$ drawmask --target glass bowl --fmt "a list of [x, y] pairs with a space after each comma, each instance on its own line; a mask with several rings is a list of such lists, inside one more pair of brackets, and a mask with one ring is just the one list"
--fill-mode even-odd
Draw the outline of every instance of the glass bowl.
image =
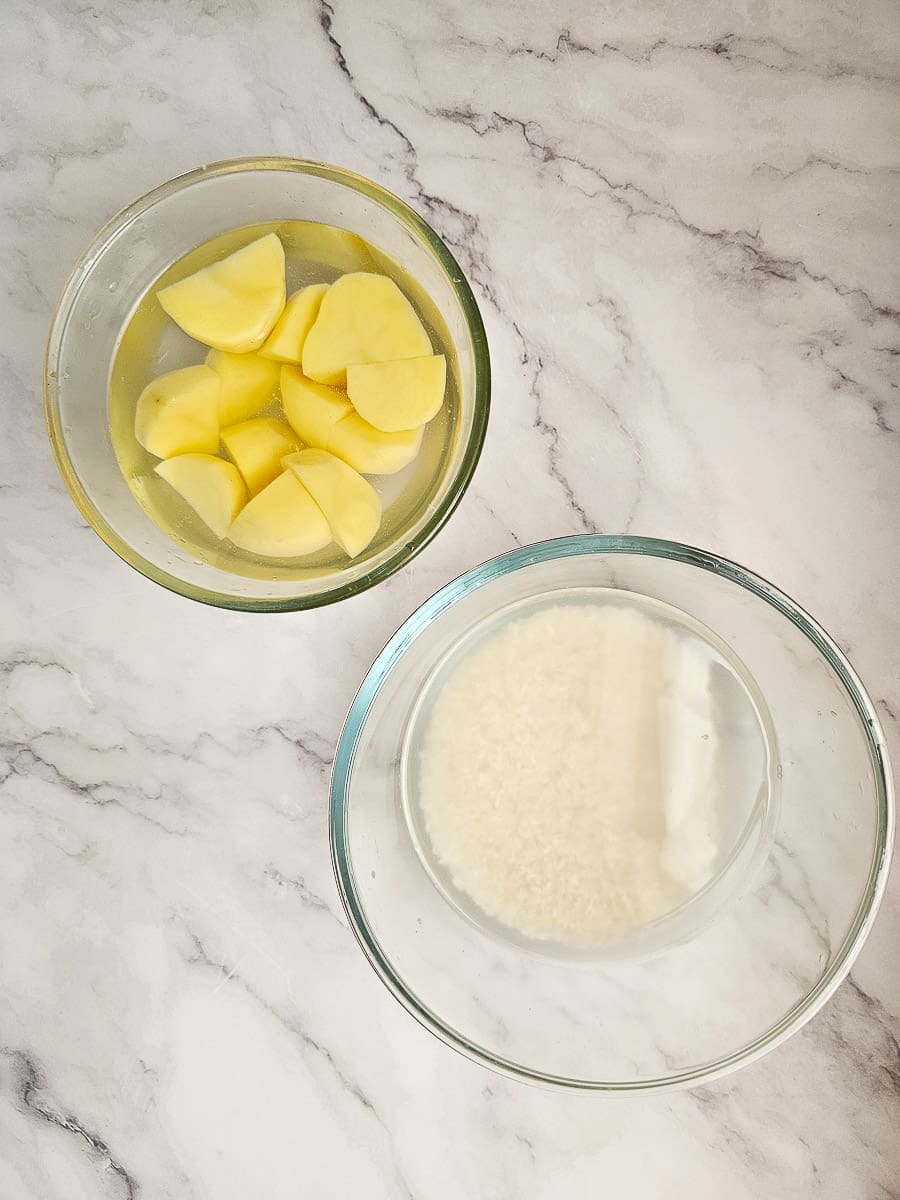
[[[823, 1005], [849, 971], [871, 927], [886, 882], [893, 836], [894, 808], [885, 739], [873, 706], [847, 660], [826, 633], [782, 592], [739, 566], [693, 547], [644, 538], [583, 536], [526, 546], [481, 565], [442, 589], [407, 620], [375, 661], [352, 706], [337, 748], [331, 789], [330, 834], [335, 877], [352, 927], [371, 964], [398, 1000], [427, 1028], [463, 1054], [502, 1073], [547, 1085], [610, 1091], [663, 1089], [711, 1080], [761, 1056], [796, 1031]], [[754, 816], [724, 873], [683, 908], [610, 953], [567, 958], [533, 952], [472, 922], [431, 879], [404, 811], [403, 760], [407, 732], [427, 683], [460, 639], [507, 607], [573, 589], [617, 589], [672, 606], [703, 626], [731, 650], [754, 682], [768, 729], [772, 801]]]
[[[490, 398], [490, 368], [484, 328], [474, 297], [456, 261], [431, 227], [402, 201], [374, 183], [337, 167], [287, 158], [247, 158], [205, 166], [160, 186], [113, 218], [84, 253], [63, 290], [51, 327], [45, 359], [44, 398], [49, 436], [61, 475], [88, 523], [121, 558], [149, 578], [182, 595], [222, 607], [258, 611], [312, 608], [350, 596], [384, 579], [408, 562], [443, 526], [464, 494], [478, 461], [487, 426]], [[112, 367], [121, 336], [142, 298], [171, 265], [209, 239], [239, 227], [287, 220], [312, 221], [332, 225], [359, 236], [395, 261], [426, 292], [448, 331], [455, 374], [455, 398], [439, 433], [427, 429], [421, 459], [431, 438], [435, 471], [420, 490], [407, 488], [405, 504], [387, 508], [382, 535], [358, 559], [313, 566], [282, 564], [249, 572], [221, 556], [214, 565], [161, 530], [138, 503], [123, 476], [111, 442], [107, 400]]]

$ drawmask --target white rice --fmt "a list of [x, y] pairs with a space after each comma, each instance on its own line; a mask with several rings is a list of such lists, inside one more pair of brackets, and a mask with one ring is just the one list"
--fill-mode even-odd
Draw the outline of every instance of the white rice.
[[708, 878], [717, 852], [712, 775], [716, 746], [703, 644], [627, 605], [555, 605], [515, 619], [485, 637], [450, 671], [431, 708], [421, 751], [419, 800], [433, 852], [456, 886], [487, 915], [530, 937], [583, 943], [617, 935], [667, 913]]

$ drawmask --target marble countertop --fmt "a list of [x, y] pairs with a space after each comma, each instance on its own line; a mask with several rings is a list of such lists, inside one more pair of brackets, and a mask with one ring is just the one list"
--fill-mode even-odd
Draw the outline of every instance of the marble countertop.
[[[0, 462], [0, 1196], [5, 1200], [220, 1200], [291, 1197], [540, 1200], [599, 1195], [700, 1200], [812, 1197], [869, 1200], [900, 1195], [899, 872], [850, 980], [807, 1029], [760, 1063], [703, 1090], [629, 1100], [550, 1093], [499, 1079], [442, 1047], [394, 1002], [361, 957], [340, 910], [326, 847], [327, 780], [336, 734], [364, 670], [401, 619], [451, 576], [515, 544], [583, 530], [653, 534], [703, 545], [753, 567], [813, 611], [850, 655], [876, 701], [897, 758], [900, 724], [900, 411], [898, 383], [898, 11], [888, 0], [765, 4], [538, 2], [287, 0], [6, 1], [0, 50], [0, 295]], [[268, 151], [336, 161], [381, 181], [420, 211], [450, 244], [470, 279], [487, 322], [496, 402], [483, 460], [463, 505], [437, 541], [389, 583], [336, 609], [266, 618], [207, 609], [169, 594], [129, 570], [86, 528], [53, 468], [40, 409], [40, 360], [52, 305], [72, 262], [107, 217], [144, 190], [201, 162]]]

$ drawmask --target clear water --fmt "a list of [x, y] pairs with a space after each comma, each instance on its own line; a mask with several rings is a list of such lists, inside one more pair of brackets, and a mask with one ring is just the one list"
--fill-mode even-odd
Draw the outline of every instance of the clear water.
[[[614, 950], [617, 954], [657, 949], [673, 941], [682, 941], [704, 926], [746, 884], [767, 853], [774, 821], [778, 776], [775, 738], [764, 699], [746, 668], [720, 637], [684, 612], [652, 598], [610, 588], [573, 588], [531, 597], [515, 603], [477, 623], [449, 649], [427, 679], [407, 723], [400, 763], [400, 792], [403, 811], [417, 854], [434, 885], [463, 915], [489, 933], [539, 953], [590, 958], [592, 951]], [[565, 605], [629, 606], [662, 625], [675, 637], [689, 640], [693, 652], [702, 654], [707, 662], [711, 717], [718, 744], [714, 802], [718, 828], [718, 856], [701, 887], [682, 896], [674, 909], [641, 929], [632, 930], [616, 947], [555, 944], [523, 936], [482, 911], [455, 883], [431, 843], [420, 802], [423, 748], [436, 699], [447, 681], [473, 650], [511, 621]]]
[[[314, 573], [346, 567], [346, 555], [335, 545], [301, 559], [260, 559], [216, 537], [173, 489], [154, 473], [155, 460], [134, 437], [134, 417], [138, 397], [147, 383], [160, 374], [203, 362], [208, 350], [170, 321], [155, 297], [161, 288], [223, 258], [258, 237], [275, 231], [285, 247], [287, 295], [310, 283], [330, 283], [344, 273], [366, 270], [391, 277], [412, 303], [429, 334], [435, 351], [447, 356], [447, 395], [441, 413], [428, 425], [417, 459], [395, 475], [370, 478], [381, 497], [385, 517], [368, 553], [374, 555], [429, 506], [441, 480], [457, 435], [459, 404], [458, 367], [452, 339], [433, 301], [413, 277], [381, 250], [356, 235], [335, 227], [307, 221], [279, 221], [238, 228], [214, 237], [174, 263], [140, 299], [122, 332], [110, 373], [108, 406], [111, 441], [124, 476], [133, 494], [150, 518], [175, 540], [211, 564], [248, 577], [297, 577], [298, 564]], [[272, 404], [259, 415], [280, 415], [280, 405], [273, 393]]]

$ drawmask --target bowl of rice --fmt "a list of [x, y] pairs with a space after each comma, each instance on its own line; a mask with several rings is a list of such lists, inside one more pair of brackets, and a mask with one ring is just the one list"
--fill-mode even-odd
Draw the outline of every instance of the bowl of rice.
[[772, 585], [733, 563], [692, 547], [645, 538], [584, 536], [526, 546], [483, 564], [442, 589], [404, 623], [373, 664], [351, 708], [335, 755], [329, 831], [336, 879], [351, 927], [376, 972], [411, 1014], [454, 1049], [506, 1075], [565, 1088], [622, 1091], [680, 1087], [726, 1074], [773, 1048], [814, 1016], [846, 975], [868, 934], [884, 889], [893, 837], [893, 795], [884, 737], [872, 703], [840, 650], [812, 619]]

